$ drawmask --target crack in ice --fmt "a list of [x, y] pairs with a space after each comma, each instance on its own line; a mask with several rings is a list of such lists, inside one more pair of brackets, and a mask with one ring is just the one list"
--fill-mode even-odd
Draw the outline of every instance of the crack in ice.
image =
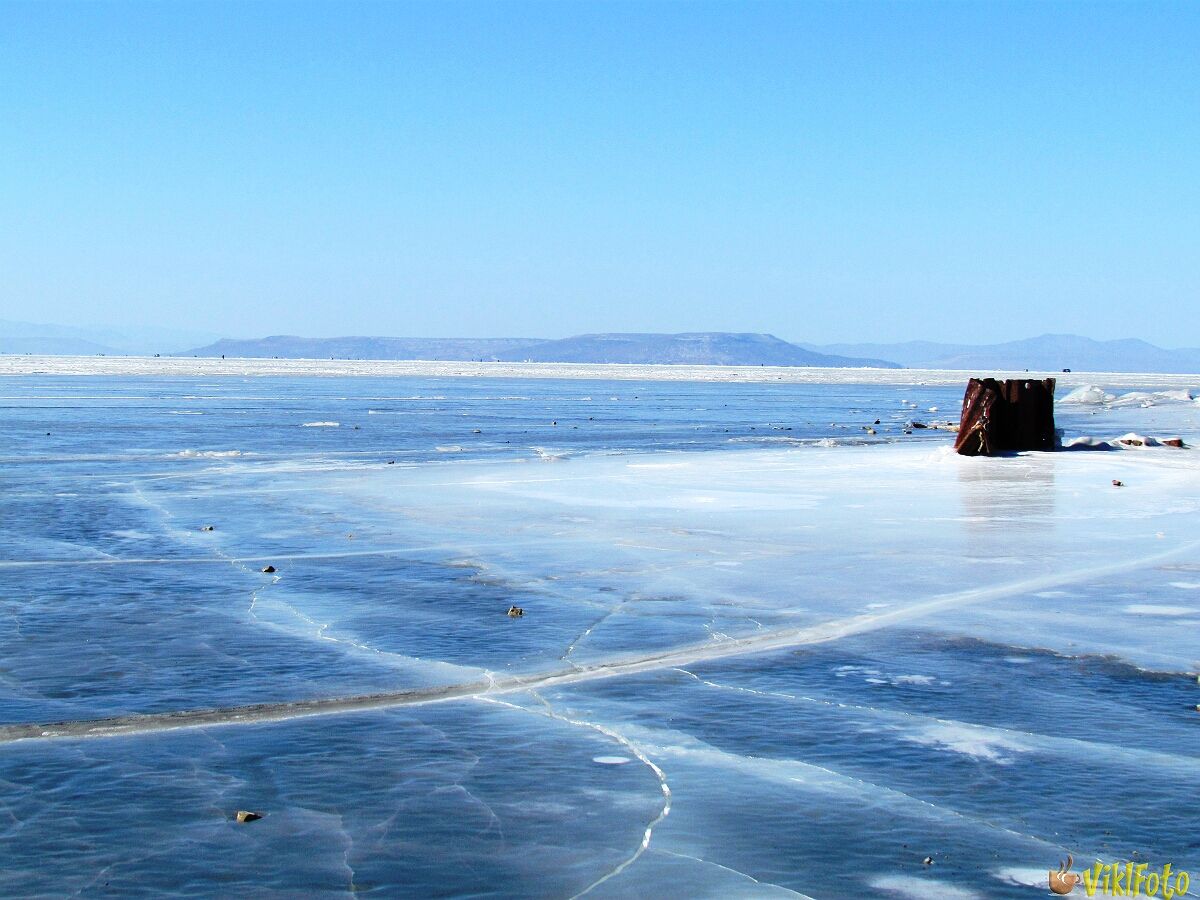
[[545, 710], [543, 714], [522, 706], [495, 698], [482, 696], [477, 699], [544, 716], [579, 727], [590, 728], [618, 742], [653, 772], [658, 780], [663, 797], [663, 804], [660, 811], [646, 826], [641, 841], [632, 854], [608, 872], [572, 896], [570, 900], [584, 896], [602, 884], [621, 874], [640, 858], [649, 847], [654, 828], [670, 814], [672, 800], [672, 793], [664, 771], [627, 737], [614, 729], [598, 723], [575, 719], [558, 712], [551, 705], [542, 695], [535, 690], [529, 692]]
[[489, 694], [517, 692], [687, 666], [694, 663], [795, 648], [825, 642], [902, 623], [948, 609], [1136, 570], [1200, 547], [1200, 541], [1192, 541], [1161, 552], [1126, 561], [943, 594], [910, 605], [802, 627], [757, 633], [729, 640], [695, 645], [633, 657], [622, 657], [584, 667], [577, 666], [529, 675], [518, 675], [433, 688], [353, 696], [121, 716], [89, 720], [72, 720], [42, 724], [29, 723], [0, 725], [0, 743], [41, 738], [74, 737], [103, 737], [172, 729], [286, 720], [303, 716], [344, 713], [455, 700]]

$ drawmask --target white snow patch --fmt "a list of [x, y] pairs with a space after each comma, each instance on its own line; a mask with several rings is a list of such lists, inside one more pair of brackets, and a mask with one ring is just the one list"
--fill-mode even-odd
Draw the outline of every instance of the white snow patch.
[[1111, 402], [1116, 399], [1115, 395], [1107, 393], [1100, 387], [1095, 385], [1083, 385], [1073, 390], [1058, 402], [1063, 403], [1095, 405]]
[[926, 686], [938, 683], [936, 677], [927, 675], [911, 674], [896, 675], [865, 666], [845, 665], [834, 669], [835, 677], [842, 678], [853, 676], [861, 676], [864, 682], [869, 684], [898, 686], [905, 685], [919, 685]]
[[1189, 615], [1197, 611], [1190, 607], [1148, 604], [1132, 604], [1124, 608], [1125, 612], [1133, 614], [1172, 617]]
[[900, 675], [892, 678], [892, 684], [925, 685], [931, 685], [935, 683], [937, 679], [932, 676], [926, 675]]
[[191, 449], [186, 449], [171, 455], [181, 458], [218, 458], [237, 457], [242, 455], [242, 452], [238, 450], [216, 451], [202, 451]]
[[852, 675], [877, 676], [882, 674], [879, 670], [867, 667], [850, 665], [843, 665], [834, 669], [834, 673], [836, 677], [843, 678]]
[[318, 421], [316, 422], [311, 422], [303, 423], [302, 427], [340, 427], [340, 423], [332, 421]]
[[1040, 869], [1021, 867], [1008, 867], [991, 872], [992, 876], [1001, 881], [1012, 885], [1033, 887], [1048, 890], [1048, 876], [1049, 868]]
[[1118, 396], [1104, 391], [1101, 387], [1094, 385], [1084, 385], [1076, 388], [1058, 402], [1085, 405], [1121, 407], [1135, 406], [1150, 407], [1163, 403], [1191, 403], [1195, 398], [1193, 392], [1187, 389], [1171, 389], [1154, 392], [1146, 391], [1132, 391]]
[[927, 727], [916, 733], [904, 736], [904, 740], [921, 745], [949, 751], [1003, 765], [1012, 762], [1012, 758], [1004, 755], [1005, 751], [1011, 753], [1028, 752], [1030, 748], [1011, 736], [971, 726], [938, 723]]
[[876, 877], [870, 882], [870, 886], [893, 895], [914, 900], [982, 900], [983, 895], [962, 887], [931, 879], [905, 875], [888, 875]]

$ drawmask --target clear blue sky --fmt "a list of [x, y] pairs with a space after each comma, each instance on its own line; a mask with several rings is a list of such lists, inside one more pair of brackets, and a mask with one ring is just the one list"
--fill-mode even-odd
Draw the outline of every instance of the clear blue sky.
[[791, 340], [1011, 339], [1057, 330], [1103, 338], [1139, 336], [1170, 347], [1200, 342], [1200, 3], [329, 3], [3, 3], [0, 7], [0, 318], [71, 324], [155, 324], [235, 335], [561, 336], [586, 331], [765, 330]]

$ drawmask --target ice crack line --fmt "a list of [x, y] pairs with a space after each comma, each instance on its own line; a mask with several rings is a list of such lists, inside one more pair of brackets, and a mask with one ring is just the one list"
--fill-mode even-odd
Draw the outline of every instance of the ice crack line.
[[[558, 712], [535, 690], [531, 694], [547, 711], [541, 715], [579, 727], [590, 728], [618, 742], [653, 772], [658, 780], [663, 797], [663, 803], [659, 813], [647, 824], [640, 842], [634, 852], [611, 870], [572, 896], [569, 900], [574, 900], [587, 894], [602, 884], [619, 875], [640, 858], [649, 847], [654, 828], [669, 815], [672, 803], [672, 794], [664, 771], [645, 754], [642, 750], [626, 737], [617, 731], [598, 723], [574, 719]], [[535, 712], [516, 704], [488, 697], [479, 697], [481, 700], [528, 712]]]
[[392, 556], [457, 550], [453, 544], [441, 545], [396, 547], [349, 551], [338, 551], [307, 553], [286, 552], [268, 555], [244, 556], [164, 557], [146, 557], [130, 558], [106, 556], [102, 557], [16, 560], [0, 560], [0, 568], [29, 568], [46, 567], [150, 565], [215, 565], [219, 564], [271, 562], [282, 560], [322, 560], [377, 556]]
[[660, 848], [655, 852], [683, 859], [690, 860], [708, 866], [714, 867], [763, 887], [770, 887], [782, 892], [798, 897], [802, 900], [813, 900], [813, 898], [773, 882], [766, 882], [755, 878], [746, 873], [706, 859]]
[[1199, 548], [1200, 541], [1193, 541], [1171, 549], [1134, 560], [1045, 575], [1002, 584], [947, 593], [908, 606], [864, 614], [804, 627], [763, 632], [725, 641], [704, 643], [637, 657], [625, 657], [584, 667], [576, 666], [530, 675], [516, 675], [484, 681], [454, 684], [436, 688], [288, 702], [122, 716], [90, 720], [72, 720], [46, 724], [0, 724], [0, 743], [37, 738], [113, 736], [170, 729], [276, 721], [299, 717], [397, 707], [569, 685], [604, 678], [638, 674], [750, 654], [784, 650], [829, 641], [906, 622], [944, 610], [1023, 593], [1029, 593], [1138, 569]]

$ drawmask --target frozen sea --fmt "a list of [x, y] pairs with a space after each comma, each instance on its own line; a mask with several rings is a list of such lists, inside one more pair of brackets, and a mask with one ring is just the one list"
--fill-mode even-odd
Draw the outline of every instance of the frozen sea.
[[[1200, 467], [1194, 450], [1151, 446], [966, 460], [951, 454], [952, 433], [908, 426], [957, 419], [962, 381], [897, 373], [805, 374], [806, 381], [666, 381], [624, 377], [432, 377], [415, 374], [262, 374], [230, 367], [61, 374], [55, 362], [0, 379], [0, 894], [19, 897], [307, 896], [985, 898], [1046, 896], [1045, 873], [1063, 859], [1167, 863], [1200, 875], [1200, 831], [1194, 797], [1200, 750]], [[1200, 445], [1200, 376], [1093, 376], [1098, 390], [1067, 392], [1088, 375], [1059, 390], [1058, 421], [1066, 437], [1177, 436]], [[265, 817], [237, 825], [240, 808]]]

